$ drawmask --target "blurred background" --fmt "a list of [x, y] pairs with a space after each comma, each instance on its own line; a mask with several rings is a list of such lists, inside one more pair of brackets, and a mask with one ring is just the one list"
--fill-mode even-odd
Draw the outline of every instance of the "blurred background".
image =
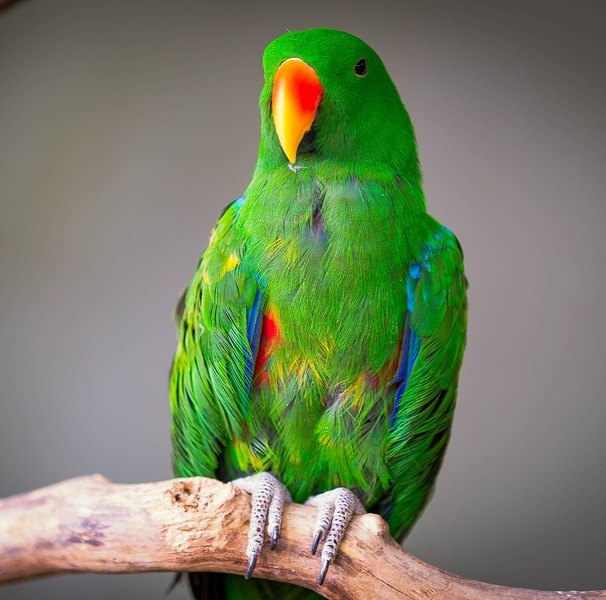
[[[266, 44], [286, 30], [322, 26], [345, 29], [365, 39], [383, 57], [415, 122], [431, 213], [456, 232], [464, 247], [470, 285], [470, 331], [452, 440], [433, 500], [404, 546], [423, 559], [460, 575], [507, 585], [556, 589], [606, 588], [606, 317], [604, 311], [606, 292], [606, 113], [606, 4], [601, 1], [359, 1], [330, 6], [324, 2], [224, 2], [137, 0], [30, 0], [17, 3], [0, 14], [0, 496], [11, 495], [77, 475], [99, 472], [117, 482], [153, 481], [171, 477], [167, 375], [176, 342], [171, 311], [194, 268], [220, 210], [246, 188], [255, 161], [258, 136], [257, 95], [262, 82], [261, 53]], [[0, 588], [1, 599], [58, 598], [163, 598], [170, 574], [119, 576], [67, 576]], [[172, 598], [187, 598], [183, 587]]]

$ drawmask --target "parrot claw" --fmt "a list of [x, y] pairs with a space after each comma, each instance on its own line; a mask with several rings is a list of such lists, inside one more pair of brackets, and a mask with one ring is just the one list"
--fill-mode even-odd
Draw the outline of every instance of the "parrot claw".
[[277, 545], [280, 533], [280, 528], [277, 526], [275, 526], [272, 533], [270, 545], [270, 551], [274, 551]]
[[320, 585], [324, 585], [323, 584], [331, 561], [327, 560], [323, 560], [323, 561], [320, 573], [317, 579], [317, 583]]
[[312, 543], [311, 554], [314, 555], [317, 553], [317, 550], [320, 542], [325, 532], [323, 528], [318, 528], [314, 536], [313, 542]]
[[251, 511], [246, 554], [249, 560], [245, 578], [249, 579], [252, 575], [256, 566], [257, 560], [262, 551], [265, 539], [265, 531], [270, 535], [270, 549], [275, 551], [279, 538], [281, 529], [283, 512], [285, 503], [291, 501], [290, 494], [284, 485], [275, 477], [269, 473], [265, 472], [234, 480], [232, 484], [251, 495]]
[[330, 565], [336, 558], [340, 545], [349, 524], [354, 514], [362, 514], [366, 512], [360, 500], [349, 490], [345, 488], [338, 488], [310, 498], [306, 501], [307, 505], [316, 506], [319, 510], [311, 551], [312, 555], [316, 554], [321, 540], [325, 535], [325, 540], [321, 555], [322, 565], [317, 582], [322, 585]]
[[254, 554], [254, 555], [250, 557], [248, 565], [247, 570], [244, 576], [246, 580], [250, 579], [250, 578], [253, 573], [256, 566], [258, 555], [259, 554]]

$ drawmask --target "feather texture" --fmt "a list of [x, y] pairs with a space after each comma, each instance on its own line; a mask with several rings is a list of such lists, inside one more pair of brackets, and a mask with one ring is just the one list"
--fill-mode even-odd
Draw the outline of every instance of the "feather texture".
[[[231, 204], [220, 217], [181, 304], [177, 346], [170, 382], [175, 475], [232, 478], [269, 469], [287, 486], [295, 502], [342, 485], [354, 491], [369, 509], [385, 516], [395, 539], [401, 539], [418, 517], [429, 498], [448, 441], [465, 341], [467, 288], [461, 249], [454, 235], [426, 213], [412, 124], [380, 60], [363, 42], [340, 32], [315, 30], [282, 36], [265, 53], [266, 82], [260, 99], [262, 127], [259, 156], [254, 176], [243, 197]], [[281, 61], [295, 54], [315, 67], [326, 89], [313, 134], [313, 150], [301, 156], [299, 169], [288, 168], [271, 122], [270, 93], [273, 74]], [[310, 591], [226, 575], [222, 592], [229, 598], [309, 598]], [[348, 65], [366, 56], [369, 71], [364, 95]], [[217, 589], [201, 576], [194, 577], [198, 589]]]

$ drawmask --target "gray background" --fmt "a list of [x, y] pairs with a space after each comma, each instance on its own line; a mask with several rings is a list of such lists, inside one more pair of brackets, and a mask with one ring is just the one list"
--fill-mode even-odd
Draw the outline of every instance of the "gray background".
[[[606, 256], [605, 227], [606, 73], [605, 8], [604, 2], [361, 2], [337, 7], [305, 2], [224, 3], [221, 7], [186, 1], [38, 1], [22, 2], [0, 17], [0, 496], [16, 493], [80, 474], [100, 472], [120, 483], [157, 480], [171, 476], [166, 378], [175, 342], [171, 311], [198, 258], [220, 209], [245, 189], [255, 160], [258, 135], [257, 94], [261, 84], [260, 56], [265, 44], [288, 28], [331, 26], [357, 33], [377, 49], [394, 77], [416, 125], [431, 212], [458, 234], [465, 249], [470, 282], [470, 335], [453, 438], [433, 501], [405, 546], [424, 559], [458, 574], [503, 584], [551, 588], [606, 588], [606, 472], [606, 399]], [[163, 575], [61, 577], [0, 589], [0, 598], [161, 598], [171, 576]], [[186, 598], [183, 588], [173, 598]]]

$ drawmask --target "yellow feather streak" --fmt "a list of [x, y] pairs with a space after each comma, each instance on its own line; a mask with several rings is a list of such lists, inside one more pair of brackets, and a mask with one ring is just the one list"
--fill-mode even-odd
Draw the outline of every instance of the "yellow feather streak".
[[251, 465], [255, 470], [263, 470], [263, 464], [255, 454], [247, 443], [241, 440], [233, 439], [232, 442], [234, 448], [239, 469], [246, 472]]
[[276, 238], [272, 243], [268, 245], [267, 250], [268, 253], [271, 258], [275, 258], [285, 245], [286, 241], [280, 238]]
[[231, 271], [235, 268], [240, 264], [240, 260], [235, 252], [229, 255], [225, 261], [222, 266], [220, 278], [223, 278], [227, 273]]
[[347, 405], [354, 409], [360, 408], [365, 398], [365, 393], [367, 386], [366, 374], [360, 374], [353, 383], [348, 386], [343, 390], [342, 395]]

